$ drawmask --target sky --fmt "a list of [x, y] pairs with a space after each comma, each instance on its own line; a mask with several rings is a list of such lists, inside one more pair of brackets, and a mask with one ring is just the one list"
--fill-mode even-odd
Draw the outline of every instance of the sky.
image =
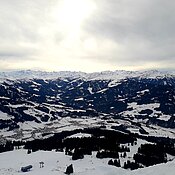
[[170, 70], [175, 68], [175, 0], [81, 0], [0, 0], [0, 71], [17, 70], [29, 69], [34, 70], [59, 71], [74, 71], [93, 72], [109, 70], [142, 70], [157, 69]]

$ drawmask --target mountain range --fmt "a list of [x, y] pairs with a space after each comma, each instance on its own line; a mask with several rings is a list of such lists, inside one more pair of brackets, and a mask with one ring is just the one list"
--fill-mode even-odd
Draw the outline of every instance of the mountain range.
[[167, 137], [174, 137], [175, 131], [175, 72], [161, 71], [154, 70], [148, 71], [109, 71], [93, 73], [73, 72], [49, 72], [25, 70], [25, 71], [0, 72], [0, 133], [2, 137], [10, 139], [26, 139], [37, 138], [42, 133], [54, 133], [66, 129], [90, 127], [100, 126], [104, 126], [124, 132], [136, 133], [142, 135], [153, 135]]

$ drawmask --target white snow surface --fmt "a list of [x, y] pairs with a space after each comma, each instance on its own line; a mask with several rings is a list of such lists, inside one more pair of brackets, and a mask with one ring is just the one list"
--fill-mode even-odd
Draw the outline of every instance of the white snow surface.
[[78, 134], [74, 134], [68, 137], [69, 138], [83, 138], [92, 137], [92, 135], [91, 134], [81, 133], [76, 133]]
[[[95, 152], [92, 156], [87, 156], [83, 159], [74, 161], [68, 156], [61, 152], [49, 151], [38, 151], [27, 155], [27, 150], [21, 149], [3, 153], [0, 153], [0, 175], [20, 175], [24, 174], [31, 175], [63, 175], [68, 165], [73, 164], [74, 171], [73, 175], [114, 175], [118, 174], [123, 175], [174, 175], [175, 169], [175, 160], [172, 161], [165, 164], [161, 164], [150, 167], [145, 168], [132, 171], [123, 169], [108, 165], [107, 163], [109, 159], [99, 159], [95, 158]], [[32, 165], [33, 167], [30, 172], [23, 173], [19, 170], [24, 166], [28, 165]], [[39, 162], [44, 161], [44, 167], [39, 169]]]
[[0, 119], [3, 120], [9, 120], [15, 117], [12, 116], [9, 116], [8, 114], [1, 111], [0, 112]]
[[[64, 131], [68, 131], [76, 129], [83, 129], [89, 127], [95, 127], [106, 126], [107, 129], [111, 129], [112, 126], [116, 127], [114, 126], [124, 125], [128, 127], [126, 128], [134, 133], [140, 133], [139, 131], [139, 127], [137, 126], [132, 126], [132, 124], [130, 121], [119, 119], [113, 119], [109, 118], [108, 120], [103, 120], [101, 117], [97, 118], [96, 117], [92, 118], [87, 118], [86, 116], [82, 116], [82, 118], [71, 118], [69, 117], [59, 118], [59, 116], [57, 121], [51, 121], [39, 123], [37, 123], [33, 121], [29, 121], [17, 124], [21, 127], [20, 128], [12, 131], [8, 131], [8, 128], [0, 131], [0, 137], [5, 138], [8, 140], [29, 140], [38, 138], [42, 137], [43, 132], [44, 133], [55, 133]], [[146, 124], [142, 123], [142, 128], [149, 133], [150, 136], [155, 136], [166, 137], [175, 138], [175, 133], [174, 129], [167, 128], [163, 128], [163, 127], [153, 125], [147, 126]]]
[[[152, 114], [149, 115], [149, 117], [152, 117], [156, 115], [154, 114], [159, 112], [154, 109], [157, 108], [161, 105], [158, 103], [154, 103], [146, 104], [138, 105], [137, 102], [131, 102], [133, 103], [128, 103], [128, 109], [130, 108], [133, 110], [128, 110], [120, 113], [124, 115], [122, 116], [127, 116], [127, 115], [135, 117], [133, 116], [138, 115], [139, 115], [139, 111], [140, 112], [143, 110], [149, 109], [152, 110]], [[147, 115], [146, 113], [145, 115]]]

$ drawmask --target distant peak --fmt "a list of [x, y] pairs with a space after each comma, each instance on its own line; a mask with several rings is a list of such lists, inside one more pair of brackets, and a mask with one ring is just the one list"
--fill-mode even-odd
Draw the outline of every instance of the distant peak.
[[97, 79], [106, 80], [118, 80], [128, 78], [140, 77], [141, 78], [152, 78], [171, 77], [175, 77], [175, 71], [160, 71], [156, 70], [140, 71], [128, 71], [122, 70], [110, 71], [106, 71], [90, 73], [81, 72], [71, 71], [64, 71], [54, 72], [56, 71], [51, 72], [36, 70], [20, 70], [18, 71], [0, 72], [0, 78], [1, 80], [6, 79], [13, 79], [11, 80], [20, 79], [31, 79], [35, 78], [40, 79], [47, 79], [66, 78], [70, 78], [74, 79], [78, 78], [85, 79], [93, 80]]

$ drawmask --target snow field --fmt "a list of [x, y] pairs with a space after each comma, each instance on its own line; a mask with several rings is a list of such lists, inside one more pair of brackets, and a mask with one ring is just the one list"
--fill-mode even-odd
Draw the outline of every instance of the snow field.
[[[145, 168], [132, 171], [123, 169], [108, 165], [107, 163], [109, 159], [98, 159], [95, 157], [96, 153], [91, 156], [85, 156], [85, 158], [80, 160], [72, 161], [70, 156], [65, 155], [61, 152], [50, 151], [40, 151], [29, 154], [27, 154], [27, 150], [21, 149], [3, 153], [0, 154], [0, 175], [20, 175], [24, 174], [31, 175], [63, 175], [65, 170], [68, 165], [73, 164], [74, 170], [73, 175], [114, 175], [118, 174], [123, 175], [141, 175], [139, 174], [146, 175], [174, 175], [175, 169], [175, 162], [174, 160], [165, 164], [161, 164], [150, 167]], [[20, 171], [22, 166], [26, 166], [31, 164], [33, 167], [30, 172], [24, 173]], [[44, 162], [44, 168], [39, 168], [39, 164], [40, 160]]]

